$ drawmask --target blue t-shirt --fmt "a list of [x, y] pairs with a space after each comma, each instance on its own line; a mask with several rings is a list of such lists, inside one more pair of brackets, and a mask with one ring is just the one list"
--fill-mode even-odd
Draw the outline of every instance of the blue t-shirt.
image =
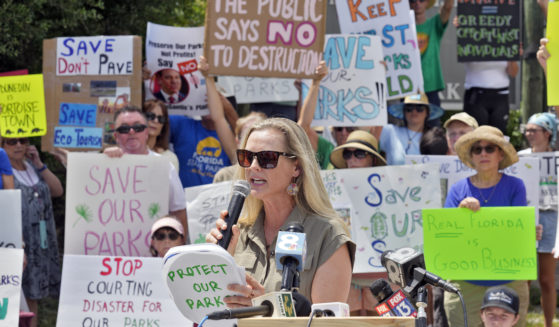
[[[521, 179], [511, 176], [503, 174], [499, 182], [494, 187], [479, 189], [471, 183], [470, 178], [466, 178], [459, 181], [452, 185], [447, 196], [444, 207], [447, 208], [456, 208], [465, 197], [473, 197], [479, 200], [481, 207], [519, 206], [526, 206], [527, 204], [525, 185]], [[469, 280], [470, 283], [481, 286], [491, 286], [502, 285], [511, 281], [483, 280]]]
[[217, 132], [205, 129], [200, 121], [184, 116], [170, 115], [170, 130], [171, 132], [170, 141], [173, 145], [175, 154], [177, 155], [179, 162], [179, 176], [184, 188], [189, 187], [212, 183], [215, 175], [221, 168], [232, 165], [218, 138]]
[[11, 165], [8, 157], [4, 149], [0, 148], [0, 189], [4, 188], [3, 184], [2, 175], [13, 175], [13, 173]]

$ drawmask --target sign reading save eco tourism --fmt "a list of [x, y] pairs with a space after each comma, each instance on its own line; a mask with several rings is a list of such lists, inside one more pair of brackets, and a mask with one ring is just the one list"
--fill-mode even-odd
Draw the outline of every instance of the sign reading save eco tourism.
[[311, 77], [322, 56], [324, 41], [327, 1], [307, 0], [290, 1], [278, 0], [232, 0], [228, 1], [208, 0], [206, 10], [206, 33], [204, 51], [210, 67], [210, 73], [218, 75], [306, 78]]
[[465, 280], [535, 280], [537, 276], [537, 264], [535, 230], [535, 212], [534, 207], [483, 207], [477, 213], [465, 208], [439, 209], [423, 209], [424, 253], [427, 270], [446, 279]]
[[107, 255], [112, 256], [149, 256], [150, 234], [151, 226], [156, 219], [168, 213], [169, 185], [169, 161], [160, 156], [144, 155], [125, 155], [121, 158], [111, 158], [104, 154], [82, 153], [69, 153], [68, 160], [65, 223], [65, 254]]
[[43, 81], [43, 75], [39, 74], [33, 75], [21, 75], [0, 77], [0, 130], [2, 137], [28, 137], [41, 136], [47, 134], [47, 127]]
[[492, 1], [488, 4], [478, 1], [458, 0], [457, 9], [457, 15], [458, 25], [456, 33], [457, 35], [457, 54], [459, 62], [476, 61], [508, 61], [520, 59], [520, 48], [522, 40], [521, 23], [521, 7], [522, 1], [514, 0], [502, 1], [499, 3]]
[[1, 278], [0, 289], [0, 326], [18, 326], [19, 318], [20, 300], [22, 276], [23, 262], [24, 252], [22, 248], [14, 249], [0, 248], [0, 258], [2, 258], [2, 263], [0, 266], [0, 274]]
[[118, 326], [132, 327], [147, 326], [159, 327], [168, 326], [189, 326], [193, 324], [177, 310], [163, 282], [158, 276], [161, 270], [162, 258], [152, 258], [70, 255], [65, 255], [63, 269], [57, 321], [57, 327], [91, 326], [107, 327]]

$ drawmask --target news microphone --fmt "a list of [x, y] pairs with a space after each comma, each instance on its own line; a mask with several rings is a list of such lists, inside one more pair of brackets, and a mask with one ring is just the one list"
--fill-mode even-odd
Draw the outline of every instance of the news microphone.
[[347, 303], [337, 302], [329, 302], [327, 303], [320, 303], [312, 305], [312, 311], [316, 311], [322, 313], [319, 315], [316, 316], [331, 317], [350, 317], [349, 309], [349, 305]]
[[282, 270], [282, 280], [281, 291], [290, 291], [295, 288], [296, 290], [299, 285], [299, 273], [303, 268], [306, 252], [306, 236], [303, 231], [304, 229], [300, 223], [294, 223], [288, 227], [286, 231], [280, 231], [277, 238], [275, 251], [276, 265], [278, 270]]
[[395, 316], [412, 317], [417, 317], [417, 312], [412, 304], [401, 290], [394, 292], [386, 279], [377, 279], [371, 284], [370, 289], [372, 293], [379, 303], [375, 308], [375, 309], [380, 316], [387, 317]]
[[246, 318], [255, 316], [259, 316], [270, 317], [273, 311], [273, 305], [269, 302], [263, 302], [262, 305], [242, 308], [231, 309], [227, 309], [219, 311], [216, 311], [207, 315], [208, 319], [211, 320], [234, 319], [239, 318]]
[[221, 232], [223, 236], [218, 242], [220, 246], [227, 250], [232, 236], [232, 226], [236, 224], [238, 220], [243, 207], [244, 202], [246, 197], [250, 192], [250, 184], [245, 180], [239, 180], [234, 183], [231, 199], [228, 208], [228, 213], [225, 219], [227, 226], [226, 230], [222, 231]]
[[295, 307], [296, 316], [299, 317], [309, 316], [310, 315], [312, 310], [311, 306], [311, 302], [304, 296], [300, 293], [295, 290], [292, 293], [292, 295]]

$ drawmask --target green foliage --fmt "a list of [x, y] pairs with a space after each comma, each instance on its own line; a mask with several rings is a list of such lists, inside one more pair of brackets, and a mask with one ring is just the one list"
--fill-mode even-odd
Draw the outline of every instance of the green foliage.
[[522, 120], [522, 114], [521, 110], [510, 110], [508, 123], [507, 126], [507, 134], [510, 138], [510, 143], [514, 146], [517, 151], [521, 149], [525, 148], [524, 138], [520, 128]]

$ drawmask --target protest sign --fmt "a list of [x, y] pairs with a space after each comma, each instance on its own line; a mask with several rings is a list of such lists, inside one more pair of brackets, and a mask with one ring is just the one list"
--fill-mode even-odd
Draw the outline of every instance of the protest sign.
[[225, 90], [226, 94], [234, 95], [237, 103], [242, 104], [249, 103], [276, 102], [297, 101], [299, 97], [299, 93], [294, 85], [295, 79], [279, 78], [242, 77], [226, 76], [219, 76], [218, 81], [218, 85]]
[[427, 270], [446, 279], [465, 280], [535, 280], [537, 276], [537, 265], [535, 231], [535, 211], [533, 207], [483, 207], [477, 212], [463, 208], [441, 209], [423, 209], [424, 253]]
[[520, 59], [520, 46], [522, 41], [521, 22], [521, 1], [506, 1], [486, 3], [478, 1], [458, 0], [457, 9], [457, 15], [458, 25], [456, 33], [457, 35], [457, 56], [459, 62], [476, 61], [493, 61], [504, 60], [508, 61]]
[[380, 260], [381, 254], [386, 250], [391, 250], [403, 247], [412, 247], [421, 252], [423, 242], [422, 233], [421, 208], [440, 208], [440, 192], [439, 175], [435, 164], [423, 165], [344, 169], [329, 171], [322, 171], [323, 181], [328, 173], [328, 190], [336, 190], [339, 186], [344, 191], [338, 191], [334, 198], [339, 200], [333, 203], [334, 207], [346, 205], [348, 197], [353, 211], [350, 220], [352, 239], [356, 242], [357, 248], [353, 273], [385, 272]]
[[55, 146], [73, 150], [98, 150], [106, 146], [115, 144], [113, 135], [115, 111], [127, 105], [141, 106], [142, 97], [141, 80], [142, 69], [141, 50], [141, 38], [136, 36], [108, 36], [70, 37], [43, 40], [43, 69], [47, 125], [48, 137], [43, 137], [41, 146], [43, 151], [51, 151]]
[[79, 326], [188, 326], [192, 323], [178, 311], [171, 298], [162, 280], [159, 276], [163, 262], [162, 258], [150, 258], [71, 255], [65, 254], [64, 261], [57, 321], [56, 327]]
[[304, 0], [287, 2], [278, 0], [251, 2], [244, 0], [235, 0], [224, 3], [218, 0], [207, 1], [204, 52], [210, 66], [210, 73], [219, 75], [304, 78], [313, 76], [316, 67], [321, 59], [324, 42], [326, 11], [326, 1]]
[[0, 258], [2, 258], [2, 265], [0, 265], [0, 274], [1, 278], [0, 289], [0, 326], [18, 326], [19, 320], [20, 299], [24, 252], [23, 249], [14, 249], [0, 248]]
[[150, 233], [151, 226], [156, 219], [168, 213], [169, 189], [169, 163], [164, 157], [147, 155], [125, 155], [121, 158], [111, 158], [103, 154], [69, 153], [68, 160], [65, 223], [65, 254], [144, 256], [149, 255]]
[[557, 211], [557, 167], [559, 164], [559, 152], [543, 152], [541, 153], [520, 154], [521, 158], [526, 157], [538, 158], [539, 162], [539, 172], [540, 170], [539, 179], [539, 203], [538, 210], [552, 210]]
[[171, 114], [194, 116], [201, 116], [209, 113], [207, 107], [205, 79], [198, 69], [198, 59], [203, 53], [204, 31], [203, 27], [186, 28], [161, 25], [148, 22], [146, 36], [146, 55], [147, 67], [151, 73], [149, 80], [145, 82], [146, 90], [146, 99], [157, 99], [166, 103]]
[[2, 208], [2, 212], [0, 215], [0, 224], [2, 227], [0, 230], [0, 248], [22, 248], [22, 213], [21, 190], [17, 189], [12, 190], [0, 190], [0, 208]]
[[39, 74], [33, 75], [24, 75], [0, 77], [0, 132], [3, 137], [28, 137], [41, 136], [47, 134], [47, 126], [45, 106], [45, 100], [43, 84], [43, 75]]
[[403, 97], [423, 90], [423, 79], [420, 56], [413, 13], [410, 9], [408, 1], [379, 0], [365, 0], [356, 2], [352, 1], [336, 0], [336, 8], [341, 31], [344, 34], [362, 33], [381, 36], [382, 40], [384, 59], [387, 65], [386, 78], [387, 96], [389, 100]]
[[[387, 121], [386, 96], [385, 67], [381, 64], [383, 57], [380, 37], [367, 35], [336, 35], [327, 35], [324, 53], [324, 59], [329, 69], [329, 73], [321, 83], [317, 104], [312, 125], [316, 126], [373, 125], [385, 125]], [[305, 84], [304, 91], [311, 85]]]
[[[554, 106], [559, 105], [559, 61], [558, 57], [559, 51], [559, 20], [555, 19], [547, 19], [546, 37], [549, 41], [546, 47], [550, 54], [550, 56], [547, 60], [547, 73], [546, 77], [547, 83], [547, 106]], [[548, 17], [559, 17], [559, 2], [555, 1], [548, 3]]]

